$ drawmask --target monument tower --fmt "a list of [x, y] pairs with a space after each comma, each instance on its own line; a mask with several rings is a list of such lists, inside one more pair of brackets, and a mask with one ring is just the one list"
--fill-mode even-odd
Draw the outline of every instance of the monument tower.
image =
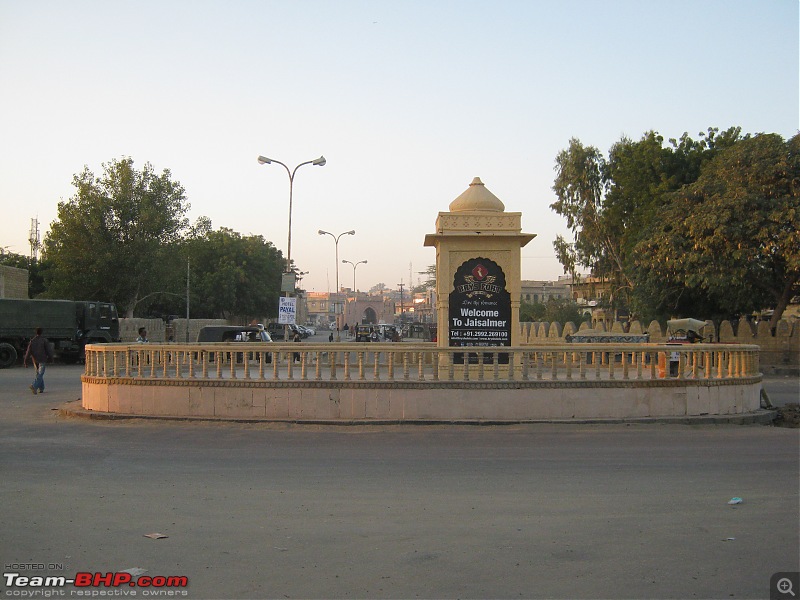
[[467, 190], [450, 203], [448, 212], [440, 212], [436, 221], [436, 233], [426, 235], [424, 245], [436, 247], [436, 278], [438, 347], [501, 346], [518, 346], [520, 342], [519, 313], [521, 289], [521, 249], [536, 236], [521, 232], [521, 212], [506, 212], [503, 202], [487, 189], [479, 177], [475, 177]]

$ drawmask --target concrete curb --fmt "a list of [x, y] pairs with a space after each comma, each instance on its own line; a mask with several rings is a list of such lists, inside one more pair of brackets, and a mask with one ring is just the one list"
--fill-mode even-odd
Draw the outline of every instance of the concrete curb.
[[81, 418], [92, 420], [130, 420], [137, 419], [157, 421], [212, 423], [274, 424], [289, 425], [319, 425], [353, 427], [366, 426], [406, 425], [411, 426], [446, 425], [493, 426], [504, 425], [539, 424], [645, 424], [707, 425], [770, 425], [778, 415], [776, 410], [760, 410], [752, 413], [725, 415], [671, 416], [655, 417], [607, 418], [504, 420], [399, 420], [395, 419], [357, 420], [291, 419], [276, 419], [241, 417], [174, 416], [166, 415], [144, 415], [101, 412], [83, 409], [77, 400], [65, 404], [58, 408], [60, 417]]

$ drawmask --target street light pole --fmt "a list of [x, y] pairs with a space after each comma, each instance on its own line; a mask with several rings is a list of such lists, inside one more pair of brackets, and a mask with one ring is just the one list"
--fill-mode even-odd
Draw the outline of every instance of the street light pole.
[[190, 259], [191, 258], [187, 257], [187, 267], [186, 290], [186, 319], [187, 323], [186, 330], [186, 343], [189, 344], [189, 328], [190, 306]]
[[287, 257], [286, 273], [291, 273], [291, 233], [292, 215], [293, 193], [293, 183], [295, 174], [300, 167], [309, 164], [316, 166], [323, 166], [327, 163], [324, 155], [318, 158], [310, 161], [306, 161], [299, 164], [291, 171], [288, 166], [282, 162], [277, 160], [268, 158], [260, 155], [257, 160], [261, 164], [270, 164], [275, 163], [284, 167], [289, 177], [290, 186], [289, 203], [288, 228]]
[[347, 263], [353, 266], [353, 291], [355, 295], [357, 293], [356, 282], [356, 269], [358, 265], [363, 264], [367, 264], [367, 260], [359, 261], [355, 263], [347, 260], [342, 260], [342, 263]]
[[[339, 239], [344, 235], [355, 235], [355, 230], [351, 230], [346, 232], [343, 232], [337, 235], [323, 230], [318, 230], [318, 235], [330, 235], [334, 240], [335, 244], [336, 278], [336, 292], [337, 298], [340, 290], [339, 283], [339, 270], [338, 266], [339, 262], [338, 255], [338, 247]], [[339, 341], [339, 329], [338, 316], [337, 319], [337, 341]]]
[[[293, 191], [293, 183], [295, 174], [300, 167], [309, 164], [316, 166], [323, 166], [327, 163], [325, 157], [321, 156], [316, 159], [299, 163], [292, 171], [287, 165], [280, 161], [259, 155], [257, 160], [259, 164], [270, 164], [275, 163], [283, 166], [289, 177], [290, 186], [289, 201], [288, 228], [287, 254], [286, 263], [286, 273], [292, 273], [291, 260], [292, 217]], [[284, 329], [284, 341], [288, 342], [288, 323]], [[285, 295], [289, 298], [290, 292], [286, 290]]]

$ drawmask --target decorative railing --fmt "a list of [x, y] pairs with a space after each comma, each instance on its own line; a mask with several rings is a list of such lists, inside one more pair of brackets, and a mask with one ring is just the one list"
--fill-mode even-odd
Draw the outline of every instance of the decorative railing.
[[231, 343], [223, 344], [103, 344], [86, 346], [85, 377], [139, 380], [173, 380], [204, 382], [241, 380], [286, 385], [314, 382], [369, 382], [377, 385], [406, 383], [459, 386], [477, 382], [518, 383], [544, 381], [600, 381], [733, 380], [754, 378], [759, 375], [758, 346], [739, 344], [572, 344], [564, 343], [508, 347], [437, 348], [433, 343], [370, 343], [286, 344]]

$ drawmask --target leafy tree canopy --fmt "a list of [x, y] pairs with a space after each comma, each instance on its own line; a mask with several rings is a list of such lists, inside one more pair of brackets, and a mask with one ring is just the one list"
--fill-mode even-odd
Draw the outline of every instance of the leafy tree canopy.
[[412, 288], [412, 293], [421, 293], [430, 290], [435, 290], [436, 286], [436, 265], [429, 265], [424, 272], [418, 272], [419, 275], [425, 276], [425, 280], [418, 285]]
[[171, 246], [179, 241], [188, 224], [185, 215], [189, 208], [181, 183], [172, 181], [169, 169], [157, 175], [148, 162], [140, 171], [136, 170], [132, 159], [124, 158], [103, 164], [103, 174], [97, 178], [87, 167], [72, 179], [77, 192], [70, 200], [58, 203], [58, 219], [52, 223], [44, 242], [44, 253], [50, 266], [46, 273], [47, 296], [70, 299], [91, 299], [115, 302], [123, 313], [131, 317], [139, 299], [162, 288], [171, 275], [166, 268], [170, 266], [169, 254]]
[[191, 267], [191, 300], [193, 313], [210, 318], [228, 318], [235, 316], [248, 321], [252, 318], [273, 317], [277, 315], [278, 299], [280, 294], [281, 276], [285, 262], [282, 253], [260, 235], [244, 236], [225, 227], [215, 231], [205, 229], [201, 234], [187, 240], [185, 244]]
[[550, 298], [545, 302], [529, 302], [523, 301], [520, 306], [520, 322], [558, 322], [564, 324], [571, 322], [577, 326], [584, 320], [576, 303], [569, 299], [563, 298]]
[[720, 310], [732, 314], [774, 307], [772, 325], [776, 324], [792, 296], [798, 293], [800, 280], [800, 134], [786, 142], [777, 134], [761, 134], [740, 141], [724, 149], [704, 165], [696, 181], [667, 196], [663, 209], [659, 211], [635, 249], [636, 263], [648, 290], [660, 290], [662, 296], [649, 299], [652, 304], [679, 307], [685, 289], [709, 298]]
[[[674, 194], [697, 181], [706, 165], [716, 157], [749, 140], [750, 136], [742, 136], [740, 128], [734, 127], [721, 133], [712, 127], [695, 139], [686, 134], [665, 144], [664, 138], [655, 131], [647, 132], [638, 142], [624, 137], [611, 147], [607, 158], [594, 147], [584, 145], [577, 139], [570, 140], [569, 147], [556, 157], [554, 191], [557, 199], [550, 207], [564, 217], [573, 235], [570, 241], [559, 235], [554, 243], [556, 255], [566, 271], [574, 276], [584, 268], [612, 283], [612, 308], [627, 307], [642, 315], [653, 315], [664, 308], [670, 300], [676, 300], [680, 305], [701, 308], [708, 314], [724, 310], [706, 292], [700, 293], [686, 281], [673, 280], [665, 281], [653, 276], [639, 254], [642, 246], [652, 235], [651, 226], [664, 218], [665, 212], [675, 198]], [[700, 247], [679, 250], [700, 252]]]

